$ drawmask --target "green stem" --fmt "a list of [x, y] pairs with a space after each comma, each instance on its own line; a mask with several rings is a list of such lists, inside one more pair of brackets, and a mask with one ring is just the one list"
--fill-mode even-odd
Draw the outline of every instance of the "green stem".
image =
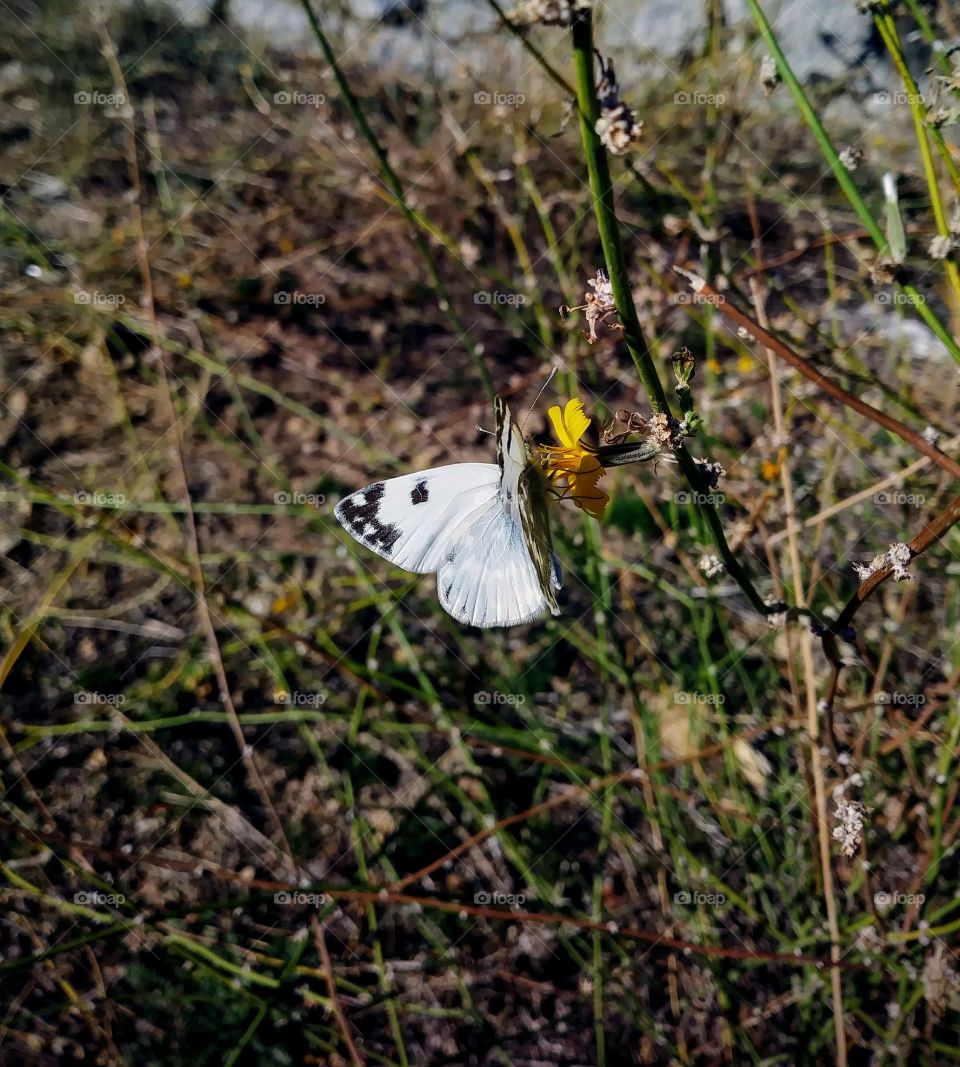
[[[578, 106], [582, 139], [587, 162], [590, 187], [605, 262], [626, 344], [652, 408], [655, 412], [670, 415], [669, 402], [641, 327], [634, 302], [616, 212], [607, 156], [595, 128], [600, 114], [595, 85], [592, 17], [589, 11], [573, 22], [572, 35]], [[708, 524], [713, 542], [729, 574], [742, 590], [756, 610], [766, 614], [767, 608], [747, 572], [734, 555], [727, 543], [720, 518], [712, 504], [698, 503]], [[676, 451], [677, 460], [690, 486], [699, 494], [707, 488], [694, 460], [682, 445]]]
[[361, 134], [376, 156], [380, 177], [391, 193], [410, 226], [415, 245], [427, 268], [441, 308], [470, 357], [488, 395], [492, 401], [495, 391], [492, 379], [480, 351], [470, 339], [467, 327], [452, 305], [447, 288], [441, 277], [435, 260], [421, 232], [421, 221], [407, 202], [402, 184], [390, 162], [387, 153], [369, 123], [357, 98], [350, 87], [338, 64], [330, 43], [321, 26], [310, 0], [301, 0], [301, 4], [345, 102]]
[[[884, 3], [880, 9], [874, 13], [874, 21], [894, 64], [897, 68], [903, 82], [914, 126], [915, 134], [920, 152], [938, 235], [949, 237], [950, 233], [939, 187], [939, 181], [928, 137], [928, 128], [926, 120], [926, 107], [919, 89], [906, 63], [895, 21], [890, 12], [888, 3]], [[943, 263], [956, 300], [960, 303], [960, 273], [955, 262], [948, 258]]]

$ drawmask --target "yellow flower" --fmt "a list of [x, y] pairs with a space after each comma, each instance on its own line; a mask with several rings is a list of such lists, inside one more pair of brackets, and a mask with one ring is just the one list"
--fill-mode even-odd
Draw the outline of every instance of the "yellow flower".
[[773, 481], [779, 477], [780, 471], [780, 461], [774, 462], [768, 460], [764, 460], [761, 467], [761, 473], [764, 480]]
[[601, 518], [610, 497], [597, 487], [597, 482], [606, 473], [594, 449], [581, 440], [590, 424], [579, 397], [568, 401], [562, 413], [559, 406], [552, 406], [547, 412], [560, 446], [542, 446], [540, 450], [547, 478], [562, 481], [566, 494], [573, 499], [577, 506], [596, 518]]

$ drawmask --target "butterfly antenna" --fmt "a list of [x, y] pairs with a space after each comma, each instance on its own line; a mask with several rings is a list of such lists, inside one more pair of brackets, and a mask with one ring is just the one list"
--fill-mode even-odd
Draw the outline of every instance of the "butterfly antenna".
[[479, 433], [487, 434], [492, 436], [496, 436], [495, 432], [491, 430], [485, 428], [476, 423], [475, 428]]
[[539, 391], [533, 403], [524, 418], [521, 424], [521, 435], [523, 432], [526, 422], [538, 404], [542, 396], [558, 372], [558, 368], [554, 365], [547, 379]]

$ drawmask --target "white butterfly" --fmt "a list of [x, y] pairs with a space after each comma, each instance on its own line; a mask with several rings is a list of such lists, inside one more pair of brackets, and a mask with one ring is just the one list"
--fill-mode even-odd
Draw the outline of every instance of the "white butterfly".
[[562, 586], [559, 564], [553, 553], [549, 523], [547, 484], [503, 398], [495, 397], [497, 464], [464, 463], [442, 466], [371, 484], [340, 501], [334, 511], [338, 520], [357, 541], [403, 569], [419, 573], [436, 573], [440, 604], [456, 621], [481, 627], [508, 626], [536, 620], [548, 612], [559, 615], [555, 592]]

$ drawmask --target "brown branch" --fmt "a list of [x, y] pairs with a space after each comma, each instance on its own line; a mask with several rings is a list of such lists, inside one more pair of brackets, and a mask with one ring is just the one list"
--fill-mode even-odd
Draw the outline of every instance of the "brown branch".
[[323, 968], [324, 967], [331, 1004], [350, 1054], [354, 1067], [364, 1067], [364, 1061], [360, 1056], [355, 1044], [350, 1028], [338, 996], [331, 958], [327, 948], [322, 924], [316, 916], [311, 916], [311, 925]]

